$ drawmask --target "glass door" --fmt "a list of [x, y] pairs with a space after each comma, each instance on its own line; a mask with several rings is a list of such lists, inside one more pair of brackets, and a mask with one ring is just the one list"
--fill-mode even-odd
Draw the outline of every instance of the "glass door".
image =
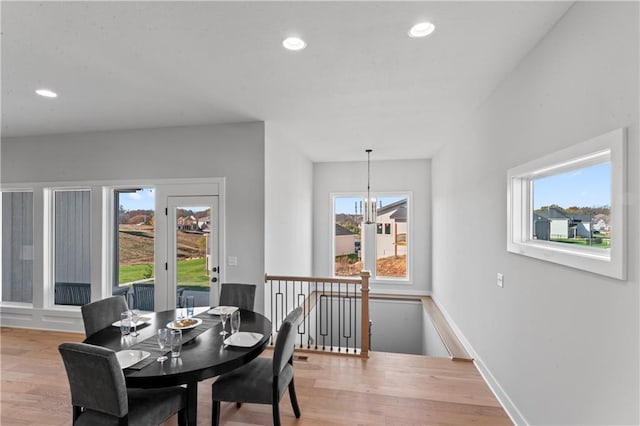
[[219, 270], [219, 221], [218, 196], [168, 196], [168, 232], [169, 260], [167, 264], [168, 280], [168, 296], [167, 300], [171, 302], [174, 291], [175, 293], [175, 302], [179, 303], [179, 296], [194, 296], [195, 306], [212, 306], [218, 292]]

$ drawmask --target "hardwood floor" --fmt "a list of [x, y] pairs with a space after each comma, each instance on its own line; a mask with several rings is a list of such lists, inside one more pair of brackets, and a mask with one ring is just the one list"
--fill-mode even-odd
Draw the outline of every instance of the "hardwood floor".
[[[283, 398], [280, 406], [282, 425], [293, 425], [507, 425], [512, 423], [493, 395], [472, 363], [453, 361], [449, 359], [399, 354], [372, 352], [368, 360], [338, 356], [301, 353], [295, 364], [295, 381], [302, 417], [295, 420], [287, 394]], [[5, 328], [0, 328], [0, 424], [5, 425], [69, 425], [71, 421], [70, 399], [67, 380], [57, 346], [64, 341], [82, 341], [83, 334]], [[260, 425], [271, 424], [271, 407], [265, 405], [245, 404], [238, 410], [234, 404], [222, 403], [221, 424], [234, 425]], [[199, 383], [198, 425], [209, 425], [211, 420], [211, 379]], [[167, 426], [177, 424], [176, 418], [166, 421]]]

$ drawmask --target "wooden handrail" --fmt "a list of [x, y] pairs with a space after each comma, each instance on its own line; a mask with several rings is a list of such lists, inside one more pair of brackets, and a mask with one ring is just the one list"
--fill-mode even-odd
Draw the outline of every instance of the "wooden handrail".
[[[315, 277], [293, 276], [281, 276], [271, 275], [265, 274], [265, 284], [269, 281], [283, 281], [302, 282], [321, 283], [325, 283], [329, 284], [333, 283], [338, 284], [352, 284], [356, 285], [361, 283], [363, 281], [360, 279], [348, 278], [329, 278]], [[368, 271], [362, 271], [362, 273], [367, 273], [369, 278], [370, 274]]]

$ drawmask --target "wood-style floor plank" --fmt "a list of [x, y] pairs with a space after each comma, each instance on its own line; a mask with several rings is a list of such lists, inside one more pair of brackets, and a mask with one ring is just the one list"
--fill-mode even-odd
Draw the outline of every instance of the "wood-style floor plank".
[[[302, 418], [295, 419], [286, 393], [280, 404], [282, 425], [491, 425], [511, 425], [512, 423], [472, 363], [453, 361], [449, 359], [411, 355], [372, 352], [368, 360], [341, 356], [306, 353], [295, 362], [295, 381]], [[64, 341], [83, 341], [83, 334], [18, 329], [2, 327], [0, 331], [0, 424], [5, 425], [69, 425], [72, 420], [67, 378], [56, 347]], [[221, 424], [239, 426], [271, 424], [271, 407], [266, 405], [245, 404], [239, 409], [232, 403], [223, 403], [221, 409]], [[211, 420], [211, 385], [214, 379], [200, 382], [198, 394], [198, 425], [209, 425]], [[175, 417], [166, 422], [165, 426], [178, 424]]]

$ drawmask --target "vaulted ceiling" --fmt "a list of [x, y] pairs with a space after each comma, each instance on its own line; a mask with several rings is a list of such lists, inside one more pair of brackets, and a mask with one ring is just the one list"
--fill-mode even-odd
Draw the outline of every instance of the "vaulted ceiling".
[[[375, 159], [430, 158], [445, 141], [448, 134], [471, 114], [571, 6], [568, 2], [223, 2], [1, 2], [2, 23], [2, 136], [13, 136], [254, 121], [266, 121], [269, 138], [294, 146], [314, 161], [365, 160], [364, 148], [374, 148]], [[437, 29], [425, 38], [408, 38], [409, 27], [418, 22], [431, 21]], [[291, 34], [304, 38], [307, 48], [294, 52], [283, 49], [282, 40]], [[37, 96], [34, 90], [45, 87], [59, 94], [54, 100]]]

